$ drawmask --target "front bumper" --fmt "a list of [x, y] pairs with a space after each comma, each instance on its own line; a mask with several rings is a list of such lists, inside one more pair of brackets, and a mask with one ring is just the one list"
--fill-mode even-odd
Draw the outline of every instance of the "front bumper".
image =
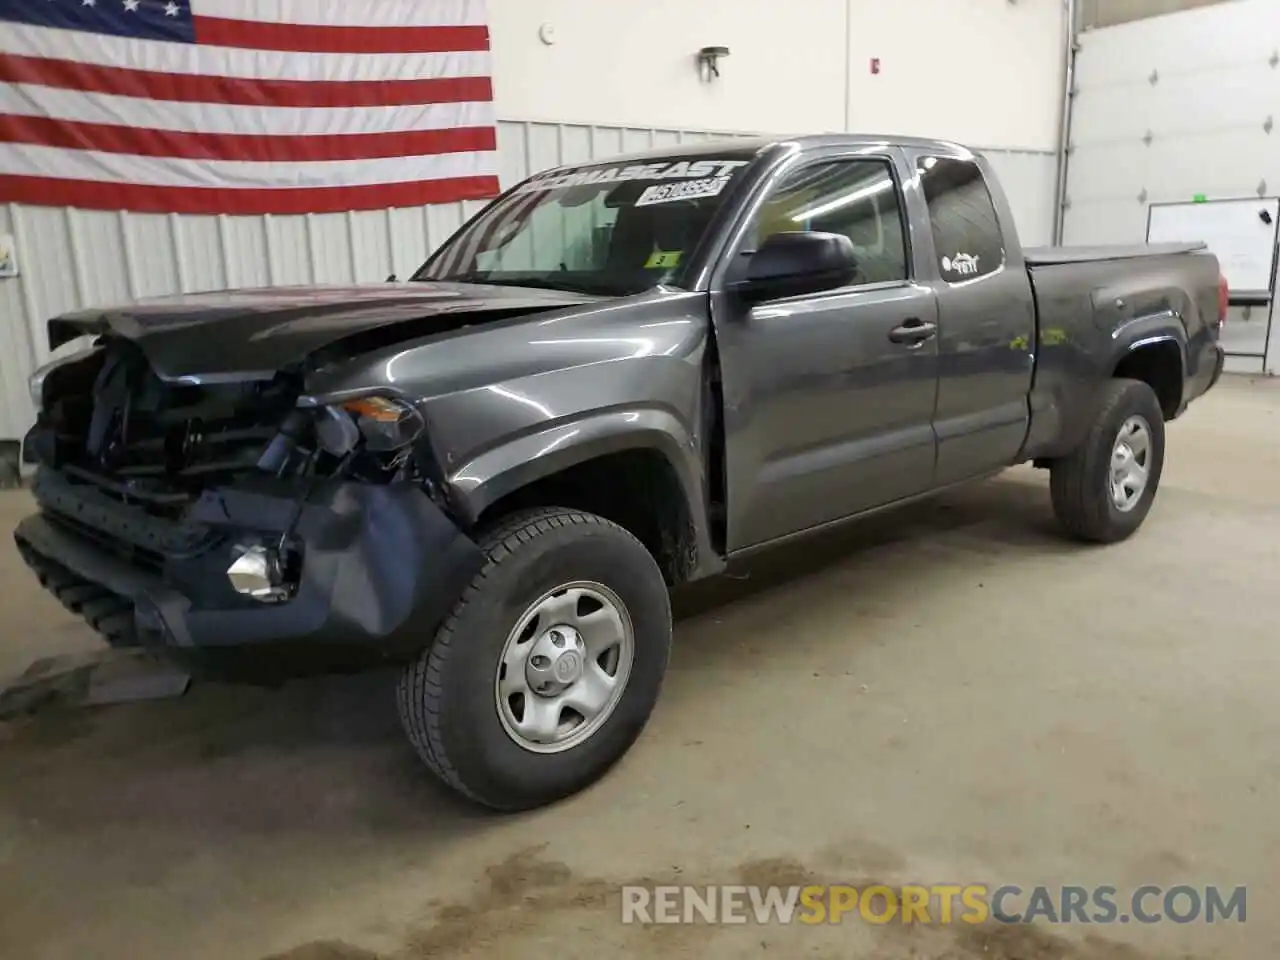
[[87, 616], [114, 600], [117, 610], [132, 608], [133, 631], [125, 641], [168, 650], [185, 661], [216, 670], [290, 676], [347, 669], [403, 660], [427, 643], [483, 562], [482, 553], [419, 488], [406, 485], [326, 484], [313, 491], [298, 516], [292, 541], [302, 558], [296, 592], [286, 603], [264, 604], [236, 593], [225, 575], [240, 543], [274, 543], [289, 527], [299, 495], [276, 480], [207, 491], [180, 523], [156, 520], [101, 494], [91, 486], [70, 483], [43, 470], [33, 488], [42, 511], [23, 520], [14, 532], [19, 551], [44, 584], [70, 608]]

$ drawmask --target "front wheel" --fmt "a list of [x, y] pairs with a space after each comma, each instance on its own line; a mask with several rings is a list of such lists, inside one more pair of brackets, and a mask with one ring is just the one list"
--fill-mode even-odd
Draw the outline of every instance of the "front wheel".
[[1141, 526], [1152, 506], [1162, 474], [1165, 442], [1165, 425], [1161, 407], [1153, 390], [1144, 382], [1126, 379], [1108, 380], [1098, 401], [1093, 423], [1083, 442], [1071, 455], [1051, 462], [1051, 495], [1056, 516], [1067, 533], [1080, 540], [1109, 544], [1127, 538]]
[[669, 595], [658, 565], [643, 545], [624, 529], [596, 515], [547, 507], [512, 515], [480, 540], [487, 560], [427, 649], [404, 671], [397, 691], [402, 724], [419, 755], [442, 780], [472, 800], [494, 809], [517, 810], [544, 805], [579, 791], [606, 774], [638, 737], [655, 706], [668, 659], [672, 628]]

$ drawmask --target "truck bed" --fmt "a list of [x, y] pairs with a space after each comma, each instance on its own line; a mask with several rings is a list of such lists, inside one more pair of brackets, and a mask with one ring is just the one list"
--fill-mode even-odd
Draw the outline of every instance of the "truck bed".
[[1046, 246], [1027, 248], [1023, 251], [1025, 262], [1030, 266], [1107, 261], [1189, 253], [1206, 249], [1204, 243], [1189, 243], [1143, 244], [1096, 246]]

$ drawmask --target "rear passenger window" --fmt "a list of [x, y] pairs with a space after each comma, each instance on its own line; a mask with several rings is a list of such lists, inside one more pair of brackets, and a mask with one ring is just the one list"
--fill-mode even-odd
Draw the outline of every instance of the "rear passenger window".
[[949, 283], [960, 283], [995, 273], [1005, 262], [1003, 237], [994, 204], [979, 167], [971, 161], [948, 158], [926, 157], [919, 162], [919, 173], [928, 209], [941, 275]]
[[908, 276], [906, 249], [897, 188], [889, 162], [869, 159], [822, 162], [803, 167], [789, 175], [766, 200], [755, 221], [754, 250], [773, 233], [803, 231], [839, 233], [849, 237], [853, 245], [858, 268], [855, 284], [865, 284], [905, 280]]

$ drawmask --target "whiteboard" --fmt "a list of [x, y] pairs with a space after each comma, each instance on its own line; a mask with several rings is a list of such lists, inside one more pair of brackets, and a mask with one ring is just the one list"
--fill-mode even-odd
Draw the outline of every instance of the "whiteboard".
[[[1203, 242], [1218, 259], [1234, 300], [1243, 296], [1269, 299], [1271, 295], [1278, 227], [1280, 227], [1280, 197], [1152, 204], [1149, 209], [1147, 243]], [[1269, 223], [1263, 220], [1263, 212], [1269, 215]]]

